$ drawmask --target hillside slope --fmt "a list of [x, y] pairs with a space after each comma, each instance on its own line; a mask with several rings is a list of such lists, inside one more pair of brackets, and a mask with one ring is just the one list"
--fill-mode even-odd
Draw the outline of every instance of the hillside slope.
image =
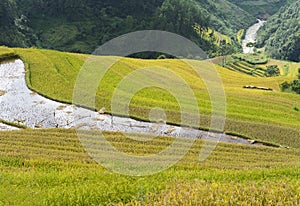
[[255, 21], [255, 18], [243, 10], [225, 0], [220, 1], [206, 0], [130, 0], [126, 1], [96, 0], [77, 1], [73, 0], [61, 1], [11, 0], [2, 0], [0, 6], [0, 15], [10, 19], [3, 18], [0, 28], [2, 32], [0, 39], [0, 45], [4, 44], [8, 46], [34, 46], [65, 51], [71, 51], [89, 53], [93, 51], [98, 46], [117, 36], [133, 31], [147, 29], [159, 29], [174, 32], [182, 35], [194, 41], [206, 51], [217, 49], [213, 43], [200, 37], [193, 29], [194, 24], [198, 24], [204, 29], [209, 27], [217, 31], [230, 36], [234, 41], [238, 30], [247, 28], [251, 23]]
[[[299, 112], [293, 108], [300, 107], [299, 102], [299, 96], [295, 94], [281, 93], [279, 85], [283, 82], [293, 80], [297, 74], [270, 78], [257, 78], [242, 74], [217, 66], [217, 70], [222, 78], [227, 100], [227, 111], [226, 124], [224, 130], [225, 132], [248, 137], [256, 139], [292, 147], [300, 147], [299, 136], [300, 138], [300, 119]], [[61, 101], [68, 102], [72, 102], [74, 87], [78, 73], [88, 56], [54, 51], [31, 49], [13, 49], [24, 61], [28, 70], [26, 74], [27, 82], [28, 86], [33, 90], [45, 96]], [[106, 107], [108, 114], [112, 111], [111, 106], [112, 96], [120, 82], [127, 75], [141, 67], [157, 66], [165, 68], [177, 74], [181, 77], [193, 88], [199, 107], [201, 118], [200, 128], [209, 128], [212, 109], [209, 95], [203, 81], [194, 75], [194, 71], [183, 62], [179, 60], [142, 60], [125, 58], [121, 60], [106, 73], [96, 94], [95, 105], [88, 103], [84, 104], [97, 110]], [[129, 116], [138, 119], [149, 121], [149, 113], [151, 109], [156, 107], [165, 109], [167, 117], [167, 122], [173, 124], [177, 124], [181, 122], [180, 117], [180, 106], [176, 100], [169, 92], [152, 88], [148, 88], [137, 93], [132, 99], [130, 103], [130, 111]], [[252, 85], [262, 87], [272, 88], [272, 91], [249, 90], [242, 88], [247, 85]], [[291, 72], [298, 69], [299, 64], [290, 64]], [[98, 57], [104, 61], [112, 61], [115, 57]], [[191, 99], [187, 99], [186, 104], [191, 105]], [[120, 113], [117, 115], [124, 115], [128, 116], [128, 113]]]
[[284, 59], [294, 61], [300, 61], [300, 0], [288, 6], [282, 8], [277, 14], [270, 18], [264, 27], [259, 31], [258, 46], [265, 46], [267, 52], [273, 57], [279, 59]]
[[26, 32], [22, 28], [18, 28], [18, 26], [16, 26], [16, 22], [20, 20], [20, 16], [18, 12], [16, 1], [2, 0], [0, 2], [0, 33], [1, 31], [0, 40], [0, 45], [15, 45], [22, 46], [22, 47], [30, 45], [30, 37], [27, 36]]
[[276, 13], [282, 7], [290, 4], [296, 1], [297, 0], [267, 0], [269, 1], [261, 0], [243, 0], [245, 1], [237, 0], [227, 0], [235, 4], [246, 11], [250, 13], [254, 16], [258, 18], [262, 18], [265, 19]]
[[[300, 150], [277, 149], [262, 147], [256, 147], [239, 145], [219, 144], [208, 159], [203, 162], [199, 162], [199, 155], [204, 141], [197, 140], [186, 156], [179, 162], [169, 169], [154, 175], [143, 177], [132, 177], [114, 173], [97, 164], [88, 155], [82, 146], [75, 130], [54, 130], [30, 130], [10, 132], [0, 132], [0, 169], [1, 173], [0, 190], [0, 205], [7, 205], [154, 205], [177, 205], [175, 201], [183, 201], [181, 205], [188, 205], [192, 200], [195, 205], [217, 204], [216, 205], [236, 204], [263, 205], [266, 201], [273, 205], [296, 205], [299, 200], [299, 160]], [[159, 137], [147, 142], [132, 141], [142, 136], [131, 135], [132, 139], [127, 138], [119, 133], [105, 133], [107, 140], [117, 149], [131, 155], [145, 155], [156, 154], [171, 144], [174, 139]], [[175, 151], [184, 150], [184, 138], [181, 143]], [[162, 156], [167, 160], [177, 155], [178, 153]], [[150, 161], [149, 166], [155, 163]], [[90, 132], [91, 138], [94, 132]]]

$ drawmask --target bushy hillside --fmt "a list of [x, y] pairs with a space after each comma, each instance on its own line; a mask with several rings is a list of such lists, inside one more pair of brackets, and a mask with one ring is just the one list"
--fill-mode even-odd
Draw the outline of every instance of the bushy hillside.
[[5, 0], [1, 0], [0, 3], [0, 33], [1, 31], [0, 40], [0, 45], [2, 44], [6, 45], [10, 45], [27, 46], [30, 42], [28, 37], [24, 37], [26, 36], [26, 32], [23, 27], [23, 29], [17, 26], [17, 24], [20, 20], [20, 16], [18, 13], [17, 6], [15, 2], [13, 1]]
[[212, 40], [200, 37], [198, 33], [193, 29], [195, 24], [200, 25], [204, 30], [209, 27], [219, 32], [231, 36], [235, 41], [237, 31], [241, 29], [246, 28], [256, 19], [238, 7], [225, 0], [220, 1], [206, 0], [130, 0], [123, 1], [111, 0], [76, 0], [58, 1], [18, 0], [2, 0], [0, 6], [0, 16], [6, 17], [1, 19], [0, 29], [3, 33], [0, 37], [0, 44], [11, 46], [33, 46], [68, 51], [88, 53], [92, 52], [98, 46], [117, 36], [133, 31], [147, 29], [157, 29], [166, 30], [180, 34], [194, 41], [207, 51], [216, 51], [218, 48], [214, 45]]
[[241, 8], [255, 16], [255, 17], [262, 18], [266, 19], [267, 18], [271, 15], [275, 14], [281, 7], [296, 1], [297, 0], [267, 0], [269, 1], [263, 0], [242, 0], [244, 1], [238, 0], [227, 0], [237, 5]]
[[259, 33], [259, 37], [258, 46], [266, 46], [266, 52], [270, 54], [273, 58], [284, 59], [294, 61], [300, 61], [300, 24], [299, 26], [300, 18], [300, 1], [299, 1], [283, 8], [275, 15], [271, 18]]
[[256, 20], [253, 15], [252, 15], [235, 5], [226, 0], [195, 0], [201, 8], [205, 11], [206, 11], [207, 15], [210, 16], [210, 24], [209, 26], [213, 29], [219, 32], [223, 33], [232, 37], [235, 37], [237, 32], [241, 29], [246, 28], [253, 23], [255, 23]]

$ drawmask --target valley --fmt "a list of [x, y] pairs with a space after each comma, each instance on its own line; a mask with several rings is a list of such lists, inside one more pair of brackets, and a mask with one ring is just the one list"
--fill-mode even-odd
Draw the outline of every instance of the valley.
[[[300, 2], [296, 0], [245, 0], [128, 0], [124, 1], [108, 0], [65, 1], [1, 0], [0, 6], [0, 205], [117, 205], [139, 206], [146, 205], [300, 205], [300, 83], [299, 16]], [[127, 44], [126, 33], [145, 30], [168, 31], [186, 38], [192, 47], [186, 47], [171, 38], [148, 42], [146, 36], [140, 36], [141, 46], [137, 38]], [[122, 51], [144, 48], [148, 44], [149, 50], [122, 56]], [[162, 45], [171, 53], [156, 51], [154, 47]], [[111, 39], [122, 36], [118, 45], [109, 44]], [[99, 46], [107, 42], [109, 52]], [[194, 43], [202, 54], [194, 53]], [[170, 55], [177, 52], [184, 55], [178, 57]]]

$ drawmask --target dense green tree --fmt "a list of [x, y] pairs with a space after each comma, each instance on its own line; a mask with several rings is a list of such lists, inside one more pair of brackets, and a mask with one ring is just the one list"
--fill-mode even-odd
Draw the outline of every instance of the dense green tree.
[[281, 84], [280, 86], [283, 92], [284, 91], [292, 91], [298, 94], [300, 94], [300, 80], [295, 80], [290, 83], [286, 82], [286, 81]]
[[1, 0], [0, 3], [0, 33], [1, 31], [0, 40], [0, 45], [14, 46], [18, 45], [19, 46], [28, 46], [31, 44], [30, 40], [33, 35], [30, 32], [27, 28], [27, 24], [25, 16], [20, 15], [19, 11], [18, 11], [16, 2], [12, 0]]
[[[0, 44], [25, 47], [32, 46], [68, 51], [88, 53], [92, 52], [98, 46], [120, 35], [130, 32], [140, 30], [158, 29], [170, 31], [184, 36], [193, 41], [210, 54], [213, 55], [219, 55], [218, 47], [215, 43], [215, 37], [204, 38], [206, 31], [208, 27], [222, 33], [232, 37], [231, 47], [238, 48], [235, 37], [238, 30], [249, 27], [255, 20], [255, 18], [235, 5], [230, 3], [226, 0], [219, 1], [211, 0], [102, 0], [54, 0], [50, 1], [44, 0], [2, 0], [0, 3], [0, 30], [2, 34], [0, 37]], [[199, 26], [200, 32], [195, 32], [195, 25]]]
[[282, 90], [283, 91], [284, 91], [290, 88], [290, 84], [286, 81], [284, 82], [280, 85], [280, 86]]
[[271, 56], [275, 58], [288, 60], [295, 61], [300, 61], [300, 4], [300, 0], [289, 6], [282, 8], [278, 13], [268, 20], [267, 24], [263, 27], [258, 36], [258, 46], [262, 47], [265, 46], [266, 50]]
[[244, 1], [240, 0], [229, 0], [229, 1], [245, 10], [246, 11], [253, 14], [255, 16], [259, 18], [267, 18], [271, 15], [275, 14], [281, 7], [294, 2], [298, 0], [269, 0], [265, 1], [259, 0]]
[[267, 68], [265, 72], [265, 76], [268, 77], [272, 77], [281, 75], [280, 74], [280, 70], [278, 66], [279, 65], [271, 65], [267, 66]]
[[298, 94], [300, 94], [300, 81], [298, 80], [294, 80], [291, 84], [291, 86], [292, 90]]

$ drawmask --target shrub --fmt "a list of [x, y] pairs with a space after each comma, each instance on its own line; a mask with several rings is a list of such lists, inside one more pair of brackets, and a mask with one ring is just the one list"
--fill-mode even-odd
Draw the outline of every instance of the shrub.
[[267, 65], [267, 70], [265, 72], [265, 76], [270, 77], [278, 76], [280, 75], [280, 71], [278, 67], [278, 65], [269, 65], [268, 67]]
[[290, 84], [286, 81], [285, 82], [280, 85], [280, 86], [282, 90], [283, 91], [284, 91], [290, 88]]
[[283, 91], [290, 90], [298, 94], [300, 94], [300, 82], [299, 80], [295, 80], [290, 83], [286, 82], [286, 81], [280, 85], [280, 86], [282, 90]]
[[298, 94], [300, 94], [300, 81], [298, 80], [294, 80], [291, 84], [292, 90]]

